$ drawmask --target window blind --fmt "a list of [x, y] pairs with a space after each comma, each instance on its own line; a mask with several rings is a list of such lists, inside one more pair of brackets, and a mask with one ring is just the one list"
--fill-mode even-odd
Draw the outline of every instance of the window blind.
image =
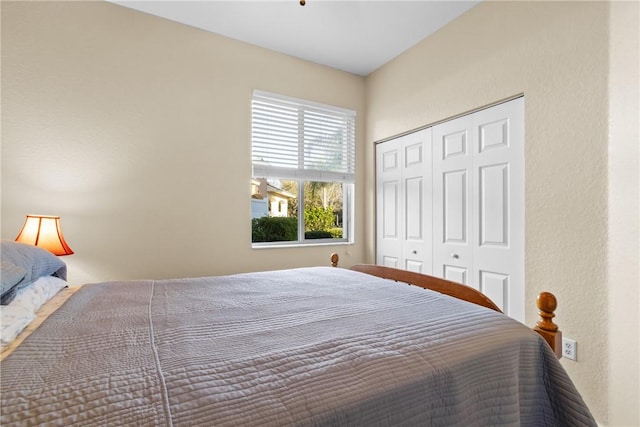
[[355, 179], [355, 115], [354, 111], [255, 90], [253, 94], [252, 103], [252, 152], [253, 176], [262, 178], [301, 179], [309, 181], [338, 182], [353, 183]]

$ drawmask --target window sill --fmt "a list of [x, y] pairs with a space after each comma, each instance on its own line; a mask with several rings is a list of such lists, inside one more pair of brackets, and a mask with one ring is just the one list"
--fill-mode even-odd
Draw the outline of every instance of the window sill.
[[354, 245], [354, 242], [350, 242], [345, 240], [346, 241], [330, 242], [320, 242], [306, 243], [294, 242], [272, 243], [252, 243], [251, 248], [254, 249], [267, 249], [290, 248], [312, 247], [325, 246], [337, 246]]

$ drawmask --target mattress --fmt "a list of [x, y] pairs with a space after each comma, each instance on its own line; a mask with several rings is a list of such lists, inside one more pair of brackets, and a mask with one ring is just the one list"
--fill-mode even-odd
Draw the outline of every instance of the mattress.
[[433, 292], [344, 269], [318, 267], [217, 277], [173, 280], [113, 282], [83, 286], [2, 362], [0, 425], [15, 425], [280, 426], [285, 425], [386, 426], [445, 425], [512, 425], [551, 426], [596, 425], [578, 392], [546, 343], [537, 334], [505, 315]]

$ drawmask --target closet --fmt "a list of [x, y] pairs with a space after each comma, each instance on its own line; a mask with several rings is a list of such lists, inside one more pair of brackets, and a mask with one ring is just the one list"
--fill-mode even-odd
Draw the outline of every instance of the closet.
[[424, 273], [469, 285], [486, 294], [511, 317], [524, 322], [524, 97], [516, 99], [465, 115], [376, 145], [376, 264]]

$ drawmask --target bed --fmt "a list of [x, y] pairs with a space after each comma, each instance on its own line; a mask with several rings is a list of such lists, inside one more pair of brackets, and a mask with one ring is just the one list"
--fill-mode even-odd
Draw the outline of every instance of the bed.
[[516, 425], [547, 426], [597, 425], [548, 343], [537, 333], [493, 309], [415, 286], [406, 286], [359, 271], [325, 266], [191, 279], [126, 281], [83, 285], [1, 362], [1, 426], [71, 425], [210, 426], [315, 426]]

